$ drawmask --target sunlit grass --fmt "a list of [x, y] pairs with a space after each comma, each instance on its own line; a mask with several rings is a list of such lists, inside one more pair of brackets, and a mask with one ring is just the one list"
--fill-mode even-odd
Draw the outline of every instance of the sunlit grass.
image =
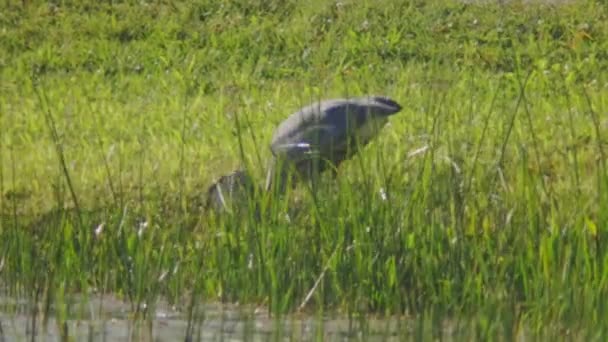
[[[57, 5], [37, 4], [6, 5], [1, 13], [0, 154], [1, 225], [0, 271], [4, 295], [42, 303], [42, 316], [53, 310], [59, 321], [68, 319], [68, 298], [74, 294], [113, 293], [129, 302], [136, 318], [149, 318], [155, 303], [163, 297], [197, 320], [199, 303], [218, 301], [265, 306], [272, 315], [299, 312], [315, 315], [342, 313], [362, 323], [372, 315], [398, 315], [413, 323], [414, 335], [441, 334], [442, 328], [470, 337], [571, 336], [585, 340], [604, 337], [608, 272], [606, 250], [607, 195], [606, 142], [608, 22], [604, 6], [592, 2], [558, 6], [395, 2], [389, 0], [358, 5], [353, 2], [221, 2]], [[340, 167], [337, 180], [324, 179], [317, 193], [301, 185], [282, 198], [261, 193], [259, 218], [251, 212], [238, 216], [210, 217], [199, 209], [211, 181], [245, 164], [262, 184], [270, 153], [268, 146], [274, 127], [296, 109], [319, 99], [364, 94], [387, 94], [405, 107], [362, 153]]]

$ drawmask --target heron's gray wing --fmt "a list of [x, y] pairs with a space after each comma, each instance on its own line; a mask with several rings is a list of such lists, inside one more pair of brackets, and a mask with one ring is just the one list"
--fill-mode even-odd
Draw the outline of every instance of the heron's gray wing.
[[283, 158], [288, 160], [293, 161], [301, 160], [306, 158], [314, 153], [313, 147], [309, 143], [303, 142], [299, 142], [297, 143], [288, 143], [276, 144], [272, 146], [272, 151], [275, 157]]
[[324, 124], [313, 124], [305, 128], [297, 134], [291, 137], [290, 142], [278, 142], [272, 145], [272, 150], [275, 156], [282, 156], [291, 161], [297, 161], [307, 159], [325, 151], [325, 149], [335, 143], [336, 139], [339, 139], [344, 133], [339, 130], [336, 126]]

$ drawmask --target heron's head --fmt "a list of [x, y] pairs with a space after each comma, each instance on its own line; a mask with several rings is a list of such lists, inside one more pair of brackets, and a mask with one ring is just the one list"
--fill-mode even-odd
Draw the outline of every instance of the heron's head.
[[367, 96], [359, 99], [360, 104], [368, 108], [371, 113], [376, 115], [385, 116], [389, 116], [397, 113], [402, 110], [402, 106], [395, 101], [385, 96]]
[[379, 131], [388, 121], [388, 117], [399, 112], [403, 108], [396, 101], [384, 96], [373, 96], [366, 96], [355, 99], [356, 109], [351, 117], [354, 117], [357, 123], [354, 127], [355, 128], [354, 133], [359, 142], [365, 145], [375, 137]]

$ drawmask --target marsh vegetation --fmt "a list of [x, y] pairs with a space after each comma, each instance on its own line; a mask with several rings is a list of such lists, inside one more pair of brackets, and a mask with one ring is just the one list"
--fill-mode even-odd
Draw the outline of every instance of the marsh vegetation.
[[[78, 2], [7, 1], [0, 5], [0, 261], [1, 333], [6, 333], [11, 317], [24, 317], [30, 333], [52, 325], [60, 337], [76, 336], [73, 320], [110, 320], [98, 298], [112, 297], [126, 304], [127, 314], [116, 319], [153, 326], [161, 302], [181, 313], [185, 335], [194, 337], [211, 304], [235, 305], [251, 316], [261, 311], [272, 320], [339, 317], [362, 328], [349, 336], [365, 339], [366, 321], [399, 322], [386, 339], [437, 337], [510, 340], [523, 337], [605, 340], [608, 288], [608, 179], [606, 154], [608, 138], [608, 10], [602, 1], [571, 2], [557, 5], [515, 2], [474, 4], [452, 1], [200, 1]], [[397, 100], [404, 108], [362, 152], [339, 166], [338, 176], [312, 191], [304, 185], [288, 191], [287, 196], [256, 198], [263, 214], [210, 216], [201, 209], [202, 197], [213, 180], [244, 165], [262, 182], [273, 130], [286, 116], [303, 106], [321, 99], [381, 93]], [[323, 328], [309, 338], [323, 339]]]

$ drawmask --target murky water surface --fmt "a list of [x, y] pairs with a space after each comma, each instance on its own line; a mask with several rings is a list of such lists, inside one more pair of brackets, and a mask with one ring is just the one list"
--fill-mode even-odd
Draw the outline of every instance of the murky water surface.
[[189, 330], [193, 341], [220, 341], [316, 340], [345, 341], [354, 340], [377, 341], [399, 341], [410, 331], [408, 320], [381, 320], [369, 319], [361, 320], [338, 317], [323, 317], [299, 315], [278, 319], [270, 318], [266, 309], [245, 308], [233, 305], [207, 304], [199, 306], [197, 318], [192, 326], [188, 324], [187, 313], [178, 311], [168, 305], [161, 303], [154, 310], [150, 320], [134, 320], [131, 305], [109, 296], [84, 300], [73, 300], [67, 311], [68, 322], [60, 328], [52, 311], [44, 329], [40, 314], [34, 325], [31, 318], [33, 307], [25, 302], [17, 302], [11, 299], [0, 299], [0, 341], [30, 341], [33, 333], [41, 341], [60, 341], [60, 329], [67, 330], [69, 337], [76, 341], [185, 341]]

